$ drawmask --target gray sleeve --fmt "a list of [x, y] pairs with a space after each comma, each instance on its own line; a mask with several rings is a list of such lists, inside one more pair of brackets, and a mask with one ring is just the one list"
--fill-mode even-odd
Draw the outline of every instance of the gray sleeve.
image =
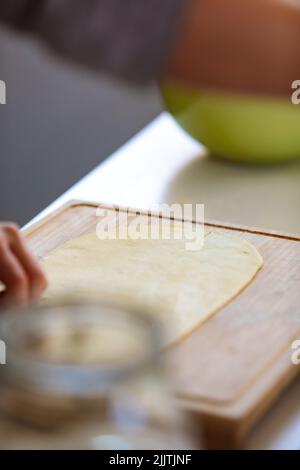
[[71, 59], [103, 72], [127, 81], [144, 84], [159, 78], [162, 68], [175, 37], [185, 0], [0, 0], [0, 20], [25, 32], [29, 32], [37, 35], [54, 50]]

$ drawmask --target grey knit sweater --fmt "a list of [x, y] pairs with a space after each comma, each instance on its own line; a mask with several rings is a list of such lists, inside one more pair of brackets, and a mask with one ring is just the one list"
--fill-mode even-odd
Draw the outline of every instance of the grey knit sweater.
[[143, 84], [151, 81], [158, 77], [174, 38], [185, 0], [0, 0], [0, 21], [21, 31], [37, 35], [54, 50], [69, 58], [100, 71], [120, 78], [129, 81]]

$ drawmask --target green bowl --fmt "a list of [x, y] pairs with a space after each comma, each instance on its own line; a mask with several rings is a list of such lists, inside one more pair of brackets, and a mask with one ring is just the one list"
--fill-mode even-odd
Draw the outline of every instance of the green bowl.
[[207, 92], [194, 92], [177, 86], [169, 85], [162, 88], [162, 95], [168, 110], [182, 127], [193, 137], [204, 145], [214, 154], [232, 161], [250, 163], [270, 163], [283, 162], [300, 157], [300, 106], [294, 105], [288, 99], [255, 97]]

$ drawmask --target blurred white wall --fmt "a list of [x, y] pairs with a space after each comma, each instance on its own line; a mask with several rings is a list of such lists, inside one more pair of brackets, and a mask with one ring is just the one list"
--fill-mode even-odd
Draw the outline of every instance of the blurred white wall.
[[0, 29], [0, 79], [5, 80], [7, 87], [7, 105], [0, 105], [0, 220], [15, 220], [22, 225], [72, 184], [103, 160], [114, 150], [145, 125], [160, 112], [160, 102], [157, 90], [135, 90], [116, 83], [66, 62], [61, 58], [51, 55], [36, 43], [6, 30]]

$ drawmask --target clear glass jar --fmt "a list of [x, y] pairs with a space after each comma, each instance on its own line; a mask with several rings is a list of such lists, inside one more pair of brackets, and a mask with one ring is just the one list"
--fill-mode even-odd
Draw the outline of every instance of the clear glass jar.
[[0, 447], [5, 449], [190, 449], [194, 447], [193, 439], [187, 419], [177, 407], [166, 379], [164, 362], [160, 353], [162, 346], [159, 328], [152, 316], [136, 310], [106, 303], [92, 304], [76, 303], [50, 307], [38, 307], [25, 311], [6, 314], [0, 318], [0, 339], [6, 343], [7, 364], [0, 369]]

